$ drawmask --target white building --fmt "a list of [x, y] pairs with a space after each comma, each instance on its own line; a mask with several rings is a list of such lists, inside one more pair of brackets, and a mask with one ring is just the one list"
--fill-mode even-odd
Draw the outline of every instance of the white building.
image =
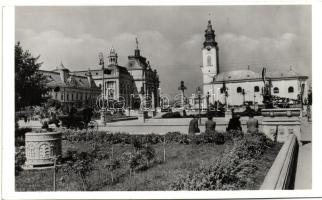
[[[207, 28], [205, 31], [205, 40], [203, 44], [202, 54], [203, 66], [200, 67], [203, 74], [203, 92], [204, 96], [208, 94], [210, 95], [209, 99], [209, 103], [213, 103], [217, 100], [224, 104], [227, 99], [228, 105], [242, 105], [244, 101], [254, 102], [261, 105], [263, 100], [262, 91], [264, 84], [262, 80], [262, 75], [249, 69], [245, 70], [237, 70], [224, 72], [220, 72], [219, 63], [219, 55], [218, 57], [219, 50], [217, 42], [215, 40], [215, 33], [212, 27], [211, 22], [209, 19]], [[308, 86], [307, 81], [308, 77], [297, 73], [291, 68], [287, 71], [266, 72], [266, 77], [272, 81], [272, 94], [279, 97], [288, 98], [291, 100], [297, 100], [301, 92], [301, 88], [304, 87], [303, 98], [307, 97]], [[225, 92], [222, 90], [224, 83], [227, 89], [228, 96], [225, 99]]]

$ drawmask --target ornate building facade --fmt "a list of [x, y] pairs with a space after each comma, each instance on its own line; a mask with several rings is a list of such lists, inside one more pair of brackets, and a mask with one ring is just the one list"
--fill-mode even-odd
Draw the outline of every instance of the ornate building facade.
[[[103, 72], [102, 68], [94, 69], [90, 70], [92, 77], [95, 82], [101, 89], [105, 88], [104, 94], [106, 99], [123, 100], [126, 106], [129, 106], [135, 109], [140, 107], [133, 102], [145, 96], [149, 96], [152, 103], [156, 108], [159, 104], [159, 95], [158, 90], [160, 84], [159, 77], [156, 70], [152, 70], [152, 68], [146, 58], [140, 55], [140, 51], [137, 45], [133, 56], [128, 56], [128, 61], [126, 65], [122, 66], [118, 64], [118, 56], [114, 48], [111, 48], [108, 57], [108, 64], [104, 68], [104, 87], [102, 87], [103, 77]], [[84, 71], [76, 71], [73, 73], [83, 76], [87, 76], [88, 70]]]
[[135, 83], [136, 87], [141, 95], [149, 96], [155, 107], [159, 107], [159, 90], [160, 82], [158, 74], [156, 69], [153, 70], [151, 66], [149, 61], [144, 57], [141, 55], [140, 50], [138, 46], [138, 42], [136, 39], [136, 48], [134, 51], [134, 55], [132, 55], [128, 56], [128, 62], [126, 66], [127, 69], [133, 78]]
[[[222, 72], [219, 66], [219, 50], [217, 42], [215, 40], [215, 32], [212, 27], [211, 21], [209, 19], [205, 35], [205, 40], [203, 44], [202, 55], [202, 64], [201, 69], [203, 76], [203, 92], [204, 96], [209, 95], [209, 103], [213, 103], [218, 100], [222, 103], [228, 103], [228, 105], [241, 105], [245, 102], [252, 102], [258, 104], [262, 104], [263, 99], [261, 91], [264, 86], [261, 74], [253, 71], [248, 66], [247, 70], [237, 70]], [[266, 78], [271, 80], [272, 85], [271, 90], [273, 95], [280, 97], [289, 99], [290, 101], [294, 100], [298, 100], [300, 95], [303, 95], [304, 99], [307, 95], [308, 85], [307, 83], [308, 77], [300, 74], [294, 71], [291, 68], [287, 71], [266, 72]], [[223, 89], [224, 84], [227, 89], [227, 94]]]
[[92, 101], [92, 102], [96, 100], [97, 96], [99, 96], [101, 91], [99, 87], [95, 83], [90, 73], [89, 73], [84, 76], [76, 75], [75, 73], [71, 73], [69, 69], [68, 69], [61, 63], [59, 67], [52, 71], [39, 70], [42, 74], [46, 76], [48, 81], [47, 84], [48, 87], [51, 88], [49, 95], [52, 99], [56, 100], [70, 107], [75, 105], [75, 106]]
[[104, 88], [104, 95], [105, 99], [115, 100], [119, 101], [124, 100], [126, 105], [129, 105], [131, 101], [131, 94], [137, 94], [138, 92], [133, 78], [126, 68], [122, 66], [118, 65], [118, 56], [114, 48], [111, 48], [108, 58], [108, 64], [104, 68], [104, 86], [102, 88], [103, 80], [103, 70], [99, 69], [80, 71], [73, 72], [82, 76], [86, 76], [90, 72], [96, 84], [101, 90]]

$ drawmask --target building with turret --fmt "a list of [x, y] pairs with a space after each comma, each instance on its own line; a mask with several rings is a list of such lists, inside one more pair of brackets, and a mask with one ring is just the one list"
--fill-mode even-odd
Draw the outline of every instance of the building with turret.
[[149, 61], [144, 57], [141, 55], [140, 50], [138, 46], [138, 41], [136, 38], [136, 48], [134, 51], [134, 55], [132, 55], [128, 56], [128, 62], [126, 66], [127, 69], [133, 78], [137, 89], [138, 89], [139, 93], [150, 97], [155, 107], [159, 106], [159, 88], [160, 82], [158, 74], [156, 69], [153, 70], [151, 66]]
[[[264, 85], [262, 78], [262, 74], [252, 71], [249, 66], [244, 70], [225, 71], [225, 69], [221, 69], [219, 63], [219, 48], [215, 38], [216, 36], [210, 20], [209, 19], [205, 33], [205, 38], [202, 49], [202, 63], [201, 70], [203, 77], [203, 95], [208, 97], [209, 104], [218, 101], [224, 104], [227, 102], [228, 105], [241, 105], [247, 102], [251, 102], [254, 104], [262, 104], [263, 99], [262, 92]], [[267, 72], [265, 75], [267, 80], [271, 80], [271, 87], [272, 95], [293, 101], [297, 101], [301, 98], [304, 99], [307, 97], [308, 85], [307, 81], [308, 77], [295, 72], [291, 66], [288, 71], [283, 71]]]
[[[112, 47], [107, 57], [108, 63], [104, 63], [104, 87], [102, 87], [103, 81], [103, 71], [102, 67], [98, 67], [95, 69], [90, 69], [91, 74], [93, 79], [98, 86], [102, 89], [104, 88], [104, 94], [105, 98], [124, 101], [126, 106], [130, 105], [131, 108], [139, 108], [140, 105], [134, 104], [135, 98], [137, 99], [147, 96], [151, 97], [147, 100], [153, 101], [154, 108], [159, 105], [159, 95], [158, 90], [160, 82], [157, 70], [153, 70], [149, 62], [146, 58], [141, 55], [140, 50], [138, 46], [138, 42], [136, 39], [136, 47], [134, 51], [134, 55], [128, 56], [128, 60], [125, 65], [126, 66], [121, 66], [118, 62], [118, 56], [116, 50]], [[82, 71], [74, 71], [74, 73], [78, 75], [85, 76], [88, 70]]]

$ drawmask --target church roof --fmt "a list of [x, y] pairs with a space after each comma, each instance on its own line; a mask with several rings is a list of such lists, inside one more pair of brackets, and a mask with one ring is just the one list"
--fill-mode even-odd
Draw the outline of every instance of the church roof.
[[260, 74], [250, 70], [236, 70], [232, 71], [224, 72], [218, 74], [215, 79], [215, 81], [223, 81], [236, 80], [253, 79], [261, 78], [261, 76]]
[[59, 86], [66, 86], [84, 88], [96, 88], [98, 87], [94, 84], [95, 85], [91, 85], [86, 77], [73, 74], [70, 74], [65, 83], [61, 77], [59, 72], [40, 70], [38, 71], [40, 72], [47, 77], [47, 85], [52, 87]]
[[[214, 82], [221, 82], [226, 81], [224, 82], [234, 81], [251, 80], [258, 79], [262, 79], [262, 77], [261, 73], [258, 73], [251, 70], [232, 70], [234, 71], [223, 72], [219, 73], [214, 79]], [[307, 77], [302, 75], [301, 75], [291, 69], [287, 71], [281, 71], [267, 72], [266, 75], [267, 78], [277, 79], [290, 78]]]

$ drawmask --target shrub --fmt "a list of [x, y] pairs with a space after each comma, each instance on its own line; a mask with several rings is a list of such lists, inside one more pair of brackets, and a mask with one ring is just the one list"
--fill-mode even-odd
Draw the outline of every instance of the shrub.
[[162, 118], [182, 118], [180, 114], [180, 112], [168, 112], [170, 113], [166, 113], [162, 115]]
[[33, 130], [30, 128], [17, 128], [19, 129], [15, 129], [15, 146], [17, 147], [21, 146], [25, 146], [25, 133], [30, 132]]
[[248, 138], [234, 138], [234, 144], [232, 149], [226, 149], [222, 157], [215, 161], [212, 165], [199, 167], [198, 169], [184, 175], [179, 175], [176, 181], [170, 184], [170, 190], [231, 190], [242, 189], [247, 184], [253, 182], [252, 175], [256, 170], [255, 160], [260, 158], [260, 157], [266, 149], [269, 142], [268, 140], [264, 140], [261, 134], [255, 136], [251, 136]]
[[15, 152], [15, 174], [16, 176], [19, 175], [20, 171], [24, 170], [22, 169], [22, 165], [24, 164], [26, 160], [25, 153], [25, 148], [23, 147], [18, 148], [18, 151]]
[[73, 173], [79, 176], [81, 179], [83, 190], [86, 191], [88, 187], [87, 181], [87, 177], [90, 175], [94, 168], [92, 155], [86, 152], [82, 152], [80, 153], [76, 152], [72, 152], [71, 159], [68, 160], [65, 164], [63, 170], [65, 172], [68, 174]]
[[98, 132], [94, 134], [92, 132], [84, 130], [74, 130], [68, 129], [63, 132], [63, 138], [64, 138], [71, 142], [87, 141], [91, 141], [102, 144], [104, 143], [113, 144], [133, 144], [137, 151], [141, 148], [143, 143], [152, 144], [164, 143], [164, 136], [167, 143], [190, 144], [192, 143], [197, 144], [211, 143], [222, 144], [227, 140], [231, 138], [229, 135], [221, 133], [216, 132], [209, 134], [204, 134], [192, 136], [190, 135], [182, 134], [179, 132], [169, 132], [165, 135], [150, 134], [144, 135], [131, 135], [127, 133], [118, 133]]

